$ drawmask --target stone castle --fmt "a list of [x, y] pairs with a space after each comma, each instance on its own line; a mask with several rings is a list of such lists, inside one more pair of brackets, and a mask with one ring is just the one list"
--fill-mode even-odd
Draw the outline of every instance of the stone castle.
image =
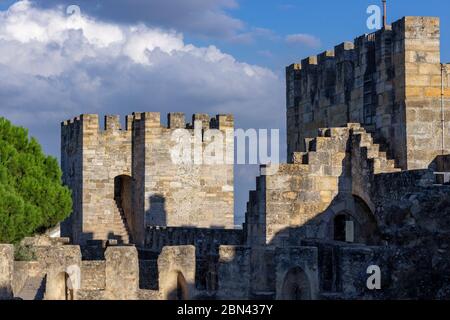
[[[89, 240], [117, 239], [119, 243], [132, 243], [144, 245], [147, 226], [199, 227], [234, 228], [233, 202], [233, 164], [190, 165], [186, 164], [173, 164], [170, 153], [175, 143], [172, 138], [173, 131], [184, 127], [190, 131], [194, 140], [196, 127], [201, 131], [209, 128], [223, 131], [234, 128], [234, 121], [232, 115], [219, 115], [211, 120], [207, 114], [193, 114], [192, 124], [186, 124], [184, 114], [171, 112], [168, 116], [167, 127], [162, 125], [159, 112], [134, 113], [126, 118], [126, 128], [122, 130], [118, 116], [106, 116], [104, 123], [104, 131], [100, 129], [98, 115], [84, 115], [62, 124], [62, 145], [61, 158], [64, 183], [70, 187], [73, 193], [74, 210], [70, 219], [63, 224], [62, 230], [63, 235], [70, 237], [74, 243], [84, 244]], [[234, 137], [225, 142], [230, 149], [234, 151]]]
[[[243, 228], [235, 228], [233, 210], [233, 165], [175, 164], [170, 160], [171, 134], [175, 129], [190, 129], [194, 140], [196, 128], [226, 130], [234, 127], [232, 115], [219, 115], [211, 119], [207, 115], [195, 114], [188, 125], [180, 113], [169, 113], [167, 126], [161, 124], [160, 113], [134, 113], [126, 118], [126, 127], [122, 130], [117, 116], [105, 116], [105, 129], [100, 130], [98, 115], [84, 115], [62, 124], [62, 157], [63, 181], [72, 189], [74, 209], [71, 217], [61, 225], [62, 238], [26, 238], [36, 257], [30, 261], [14, 261], [13, 246], [0, 245], [0, 297], [30, 299], [245, 299], [450, 299], [450, 125], [448, 65], [440, 62], [440, 26], [438, 17], [406, 17], [376, 32], [339, 45], [333, 49], [286, 68], [288, 164], [280, 164], [277, 173], [257, 177], [255, 190], [250, 192]], [[370, 270], [379, 269], [380, 284], [369, 286]], [[227, 139], [226, 146], [233, 148], [234, 139]]]

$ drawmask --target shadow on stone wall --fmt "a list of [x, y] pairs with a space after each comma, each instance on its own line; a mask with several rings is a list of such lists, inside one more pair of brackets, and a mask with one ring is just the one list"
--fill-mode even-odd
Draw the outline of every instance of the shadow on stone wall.
[[167, 224], [166, 198], [162, 195], [156, 194], [150, 196], [149, 199], [150, 208], [146, 213], [147, 218], [146, 219], [146, 223], [149, 221], [151, 225], [164, 226], [168, 225]]
[[[352, 188], [354, 175], [351, 170], [353, 164], [350, 152], [342, 162], [343, 172], [339, 179], [339, 190], [327, 208], [300, 226], [284, 228], [278, 232], [261, 252], [256, 252], [252, 247], [251, 283], [267, 283], [266, 287], [259, 291], [274, 292], [277, 299], [450, 299], [450, 277], [447, 272], [450, 267], [450, 187], [433, 185], [430, 179], [431, 171], [450, 172], [450, 156], [442, 156], [435, 159], [428, 170], [419, 170], [366, 175], [361, 181], [368, 183], [362, 193], [372, 202], [373, 210], [369, 206], [359, 195], [361, 190], [355, 195]], [[381, 270], [381, 290], [368, 290], [366, 283], [368, 277], [367, 268], [372, 265], [378, 265]], [[317, 275], [316, 280], [310, 266], [305, 265], [304, 259], [316, 259]], [[302, 248], [311, 250], [304, 258], [298, 259]], [[348, 210], [348, 201], [354, 201], [354, 211]], [[347, 222], [353, 225], [349, 231], [345, 227]], [[316, 286], [318, 295], [311, 294]], [[271, 275], [275, 275], [271, 281], [266, 281]], [[349, 240], [346, 236], [348, 232], [352, 234]], [[249, 296], [256, 292], [250, 289]], [[428, 186], [421, 186], [425, 181]]]

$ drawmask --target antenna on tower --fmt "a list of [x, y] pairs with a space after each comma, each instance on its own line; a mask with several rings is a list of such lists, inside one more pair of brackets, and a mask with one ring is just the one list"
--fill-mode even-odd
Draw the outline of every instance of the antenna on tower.
[[383, 4], [383, 28], [386, 28], [387, 24], [387, 5], [386, 0], [382, 0]]

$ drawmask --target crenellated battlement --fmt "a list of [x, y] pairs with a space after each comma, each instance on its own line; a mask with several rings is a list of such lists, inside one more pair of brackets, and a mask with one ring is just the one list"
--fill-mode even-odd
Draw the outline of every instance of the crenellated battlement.
[[82, 129], [87, 130], [91, 133], [99, 132], [100, 133], [122, 131], [131, 131], [133, 128], [133, 123], [141, 121], [145, 122], [146, 126], [154, 128], [175, 129], [194, 129], [197, 124], [204, 129], [214, 129], [225, 130], [234, 128], [234, 119], [233, 115], [227, 114], [221, 114], [211, 117], [207, 114], [198, 113], [192, 115], [192, 122], [186, 122], [184, 113], [175, 112], [167, 114], [167, 125], [164, 125], [161, 120], [161, 114], [158, 112], [135, 112], [125, 117], [125, 127], [122, 126], [119, 115], [104, 115], [103, 126], [100, 125], [99, 115], [93, 114], [83, 114], [77, 117], [65, 121], [61, 123], [62, 130], [73, 130], [78, 132]]
[[[61, 125], [61, 164], [64, 173], [63, 180], [73, 191], [74, 213], [69, 222], [62, 225], [63, 233], [71, 237], [75, 243], [84, 243], [88, 240], [97, 239], [114, 239], [124, 243], [130, 242], [143, 243], [146, 225], [174, 226], [191, 225], [204, 227], [217, 226], [228, 228], [234, 227], [233, 204], [233, 165], [226, 160], [234, 158], [234, 135], [223, 135], [223, 164], [211, 165], [203, 165], [203, 153], [212, 139], [205, 134], [207, 129], [229, 130], [234, 128], [234, 120], [232, 115], [221, 114], [211, 118], [208, 114], [197, 113], [193, 115], [191, 124], [186, 122], [184, 113], [168, 113], [166, 124], [161, 121], [161, 112], [135, 112], [126, 116], [123, 126], [119, 115], [105, 115], [102, 124], [99, 114], [83, 114], [78, 117], [65, 121]], [[180, 146], [192, 147], [192, 164], [179, 163], [173, 157], [173, 153], [179, 151]], [[181, 140], [173, 133], [178, 129], [186, 129], [190, 134], [186, 140]], [[197, 142], [200, 142], [200, 164], [197, 158]], [[200, 212], [198, 207], [208, 207]]]
[[[327, 50], [317, 55], [310, 56], [301, 60], [300, 63], [294, 63], [287, 67], [288, 70], [298, 70], [306, 77], [307, 70], [313, 70], [323, 68], [328, 66], [332, 63], [336, 63], [350, 60], [356, 62], [359, 57], [353, 53], [357, 53], [360, 54], [369, 51], [376, 50], [380, 50], [384, 48], [382, 41], [385, 38], [394, 36], [392, 30], [394, 25], [397, 32], [398, 33], [406, 28], [401, 23], [405, 23], [404, 20], [400, 20], [391, 25], [389, 25], [385, 28], [369, 34], [365, 34], [357, 37], [352, 41], [347, 41], [337, 45], [332, 49]], [[403, 40], [404, 38], [399, 35], [396, 40]], [[415, 17], [407, 17], [411, 19]]]

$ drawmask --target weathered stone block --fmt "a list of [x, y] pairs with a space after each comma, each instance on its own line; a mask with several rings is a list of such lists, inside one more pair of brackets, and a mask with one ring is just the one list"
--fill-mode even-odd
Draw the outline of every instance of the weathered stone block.
[[136, 299], [139, 286], [139, 273], [138, 256], [136, 248], [133, 246], [119, 247], [108, 247], [105, 252], [106, 266], [105, 271], [106, 277], [105, 282], [106, 296], [110, 299], [119, 300]]
[[0, 300], [5, 300], [14, 298], [13, 297], [12, 282], [13, 278], [14, 256], [14, 246], [6, 244], [0, 244]]
[[162, 250], [158, 258], [159, 290], [160, 295], [163, 299], [176, 300], [186, 300], [191, 299], [196, 296], [195, 283], [196, 263], [194, 246], [165, 246]]

